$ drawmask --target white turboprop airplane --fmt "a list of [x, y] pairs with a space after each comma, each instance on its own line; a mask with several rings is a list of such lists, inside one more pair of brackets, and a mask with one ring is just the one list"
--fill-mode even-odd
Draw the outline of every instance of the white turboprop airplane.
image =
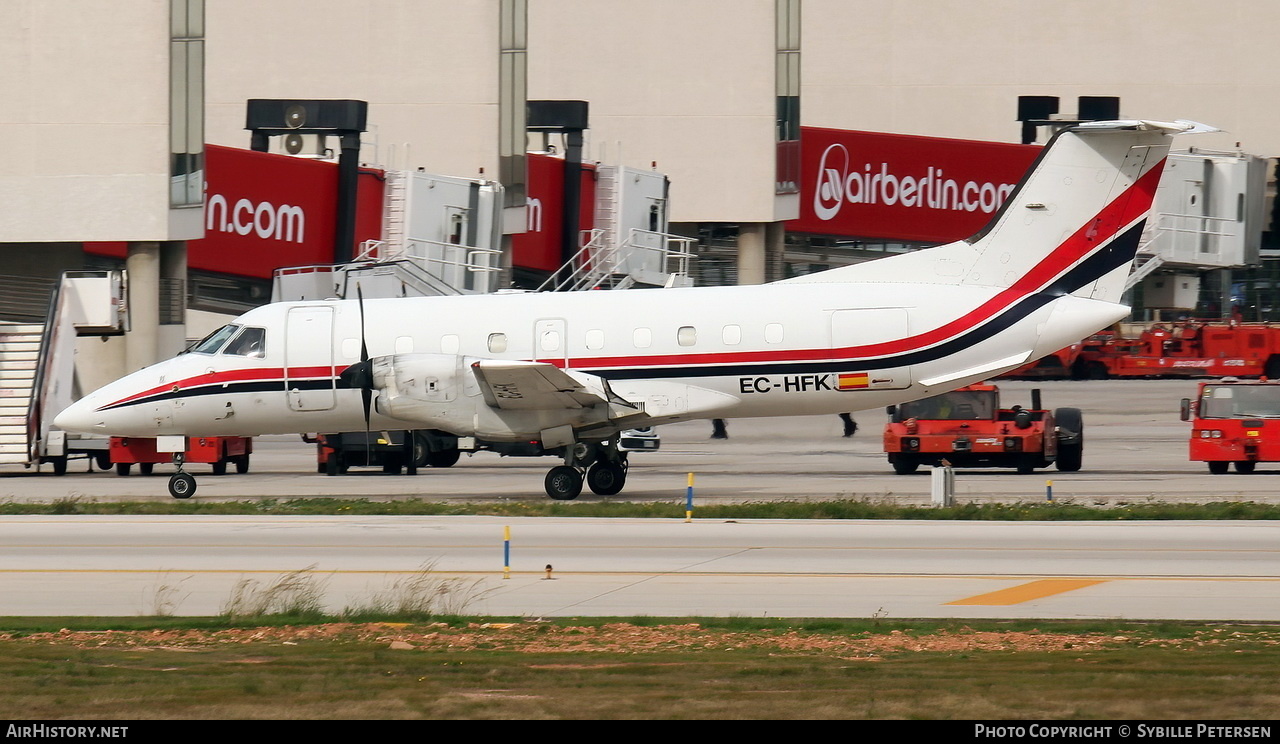
[[[545, 478], [546, 493], [556, 499], [576, 499], [585, 481], [596, 494], [617, 494], [625, 482], [628, 462], [616, 444], [623, 429], [695, 419], [834, 413], [875, 408], [938, 394], [1007, 371], [1079, 340], [1129, 315], [1120, 299], [1174, 134], [1216, 130], [1197, 123], [1129, 120], [1078, 124], [1058, 133], [986, 228], [971, 239], [765, 285], [633, 291], [534, 293], [275, 303], [252, 310], [175, 358], [147, 367], [89, 394], [55, 418], [62, 430], [126, 436], [249, 436], [283, 433], [425, 429], [498, 442], [535, 441], [565, 458]], [[169, 492], [180, 499], [192, 495], [196, 483], [178, 464]]]

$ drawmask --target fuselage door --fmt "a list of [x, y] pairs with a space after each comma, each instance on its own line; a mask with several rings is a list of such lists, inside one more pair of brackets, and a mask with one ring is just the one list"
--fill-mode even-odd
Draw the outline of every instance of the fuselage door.
[[553, 363], [563, 368], [568, 368], [568, 349], [566, 327], [566, 320], [559, 318], [553, 319], [542, 319], [535, 321], [533, 345], [534, 349], [534, 360]]
[[902, 389], [911, 385], [911, 367], [893, 362], [891, 357], [869, 369], [865, 362], [856, 362], [857, 357], [878, 356], [874, 346], [906, 338], [909, 334], [908, 311], [904, 308], [835, 309], [831, 314], [830, 343], [833, 358], [851, 358], [848, 371], [837, 373], [833, 385], [841, 391], [855, 391], [863, 389]]
[[291, 409], [300, 411], [333, 409], [335, 403], [336, 378], [334, 368], [333, 335], [334, 313], [332, 307], [315, 305], [290, 308], [288, 312], [285, 339], [284, 373], [286, 394]]

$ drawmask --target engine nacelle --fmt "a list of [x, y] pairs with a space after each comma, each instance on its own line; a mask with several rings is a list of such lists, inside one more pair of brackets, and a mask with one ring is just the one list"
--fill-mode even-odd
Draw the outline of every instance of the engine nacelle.
[[372, 359], [373, 387], [378, 393], [375, 403], [378, 413], [419, 424], [424, 428], [434, 428], [465, 435], [473, 433], [476, 405], [483, 405], [478, 384], [468, 367], [468, 361], [459, 355], [437, 354], [395, 354]]

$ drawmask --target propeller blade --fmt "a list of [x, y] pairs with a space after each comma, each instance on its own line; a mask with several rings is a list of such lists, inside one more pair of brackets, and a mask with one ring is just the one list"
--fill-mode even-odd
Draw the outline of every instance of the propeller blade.
[[[371, 417], [371, 405], [373, 385], [372, 372], [366, 340], [366, 331], [364, 305], [361, 286], [358, 281], [356, 286], [360, 320], [361, 349], [360, 354], [361, 361], [359, 364], [361, 368], [353, 373], [353, 377], [359, 377], [363, 408], [363, 414], [365, 426], [366, 460], [366, 465], [371, 464], [371, 445], [370, 441]], [[354, 370], [357, 365], [353, 365], [343, 372]]]

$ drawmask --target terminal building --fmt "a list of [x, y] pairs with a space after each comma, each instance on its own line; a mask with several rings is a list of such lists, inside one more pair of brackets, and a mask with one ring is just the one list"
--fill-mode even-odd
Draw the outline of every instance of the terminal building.
[[[586, 244], [643, 247], [661, 258], [633, 256], [617, 286], [764, 282], [959, 238], [982, 227], [1057, 123], [1092, 118], [1194, 119], [1225, 130], [1196, 140], [1197, 151], [1174, 158], [1133, 293], [1140, 315], [1243, 312], [1265, 320], [1280, 312], [1280, 244], [1273, 235], [1274, 158], [1280, 154], [1280, 84], [1271, 73], [1270, 30], [1280, 22], [1280, 6], [1266, 0], [1170, 0], [1157, 6], [1100, 2], [1026, 5], [1000, 0], [920, 4], [897, 0], [471, 0], [395, 0], [354, 6], [332, 0], [129, 0], [100, 7], [66, 0], [13, 0], [0, 13], [7, 30], [0, 48], [9, 70], [0, 162], [0, 290], [13, 299], [0, 313], [11, 321], [43, 315], [40, 291], [66, 270], [127, 268], [127, 331], [91, 343], [97, 377], [111, 378], [172, 354], [227, 315], [272, 298], [279, 269], [349, 260], [418, 257], [420, 271], [460, 292], [543, 285]], [[365, 102], [355, 139], [307, 120], [292, 134], [250, 124], [249, 101]], [[336, 214], [343, 153], [358, 161], [350, 213]], [[577, 120], [557, 119], [530, 102], [583, 102]], [[276, 182], [264, 172], [298, 170]]]

